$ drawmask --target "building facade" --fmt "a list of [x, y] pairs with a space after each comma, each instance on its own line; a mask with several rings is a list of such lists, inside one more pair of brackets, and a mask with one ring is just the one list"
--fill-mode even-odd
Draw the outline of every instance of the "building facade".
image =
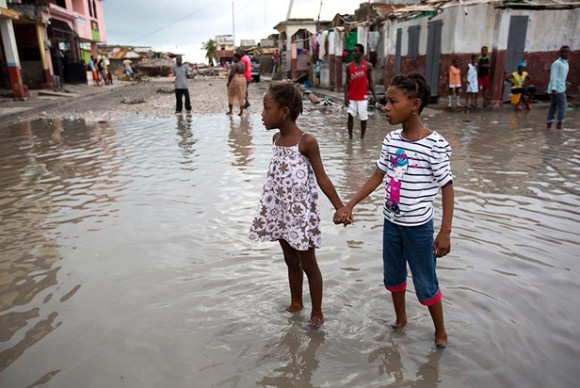
[[530, 75], [539, 92], [545, 91], [549, 82], [549, 71], [551, 63], [558, 57], [558, 50], [563, 44], [571, 47], [569, 81], [574, 86], [568, 92], [577, 95], [580, 81], [579, 67], [580, 53], [580, 4], [564, 5], [552, 2], [545, 3], [537, 2], [514, 3], [499, 1], [443, 2], [439, 9], [415, 7], [401, 8], [388, 16], [383, 25], [385, 59], [384, 76], [386, 83], [395, 75], [415, 71], [424, 74], [431, 87], [433, 97], [447, 95], [448, 83], [448, 70], [453, 59], [457, 59], [464, 73], [472, 55], [479, 55], [483, 46], [487, 46], [491, 57], [491, 103], [498, 103], [506, 99], [505, 76], [516, 70], [518, 63], [525, 60]]
[[[102, 4], [102, 0], [2, 0], [6, 3], [6, 8], [0, 2], [0, 9], [6, 9], [13, 13], [12, 23], [14, 39], [17, 48], [4, 44], [1, 67], [11, 68], [10, 64], [15, 62], [11, 58], [17, 57], [21, 75], [21, 83], [29, 88], [53, 88], [55, 83], [69, 82], [80, 83], [86, 80], [85, 64], [91, 55], [97, 55], [97, 44], [106, 41], [106, 34]], [[4, 38], [6, 28], [2, 28], [2, 40], [10, 40], [9, 33]], [[10, 80], [12, 86], [18, 82]]]

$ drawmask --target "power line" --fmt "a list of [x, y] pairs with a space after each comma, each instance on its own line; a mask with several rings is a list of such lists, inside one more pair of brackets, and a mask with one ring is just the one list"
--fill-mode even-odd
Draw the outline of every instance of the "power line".
[[188, 18], [205, 9], [208, 8], [218, 2], [223, 1], [221, 0], [216, 0], [196, 10], [191, 13], [186, 15], [181, 18], [162, 27], [154, 31], [144, 35], [129, 42], [126, 44], [128, 45], [131, 43], [138, 41], [146, 37], [148, 37], [156, 33], [174, 25], [183, 21]]
[[253, 0], [249, 0], [244, 7], [237, 12], [236, 11], [236, 15], [237, 15], [243, 12], [244, 10], [245, 12], [245, 10]]

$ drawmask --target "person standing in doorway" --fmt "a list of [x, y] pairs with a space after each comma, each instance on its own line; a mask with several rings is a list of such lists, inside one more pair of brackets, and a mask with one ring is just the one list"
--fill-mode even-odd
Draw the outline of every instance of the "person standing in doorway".
[[550, 70], [550, 81], [548, 87], [548, 92], [551, 96], [551, 103], [547, 118], [547, 128], [551, 128], [557, 111], [557, 129], [561, 129], [565, 119], [567, 103], [566, 96], [566, 80], [569, 69], [568, 58], [570, 49], [569, 46], [562, 46], [560, 49], [560, 57], [552, 63]]
[[371, 92], [375, 101], [377, 100], [372, 77], [372, 64], [363, 59], [364, 51], [364, 46], [361, 44], [356, 44], [353, 49], [354, 60], [346, 66], [346, 80], [344, 90], [345, 105], [348, 107], [348, 129], [349, 139], [353, 138], [354, 117], [357, 116], [361, 123], [361, 139], [363, 139], [365, 134], [368, 116], [368, 88]]
[[245, 104], [243, 108], [246, 109], [250, 106], [249, 99], [249, 91], [248, 93], [249, 85], [252, 81], [251, 66], [251, 60], [247, 54], [244, 48], [240, 48], [241, 60], [240, 59], [241, 62], [245, 67], [244, 75], [246, 80], [246, 89]]
[[176, 109], [175, 113], [178, 114], [182, 113], [183, 105], [183, 97], [185, 97], [185, 108], [188, 114], [191, 113], [192, 108], [191, 106], [190, 97], [188, 89], [187, 72], [187, 65], [183, 65], [181, 56], [176, 56], [176, 62], [173, 67], [173, 72], [175, 76], [175, 87], [176, 105]]
[[484, 45], [481, 49], [481, 54], [478, 59], [478, 83], [482, 96], [483, 105], [486, 106], [487, 102], [488, 95], [488, 91], [490, 87], [491, 61], [491, 57], [488, 55], [488, 47]]
[[279, 57], [278, 50], [276, 49], [272, 54], [273, 68], [272, 73], [272, 77], [274, 77], [274, 74], [278, 71]]

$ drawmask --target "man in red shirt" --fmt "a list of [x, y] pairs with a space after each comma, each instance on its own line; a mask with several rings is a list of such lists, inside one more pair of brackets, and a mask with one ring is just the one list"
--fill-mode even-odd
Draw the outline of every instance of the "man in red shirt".
[[348, 108], [348, 128], [349, 138], [353, 138], [354, 117], [357, 116], [361, 123], [361, 139], [364, 138], [368, 116], [368, 90], [369, 88], [375, 101], [377, 101], [372, 78], [372, 64], [363, 59], [364, 51], [364, 46], [361, 44], [356, 44], [353, 49], [353, 53], [354, 61], [348, 64], [346, 69], [345, 96], [345, 104]]
[[249, 108], [250, 104], [248, 100], [248, 95], [249, 85], [252, 80], [251, 69], [251, 61], [244, 48], [240, 48], [240, 53], [242, 56], [240, 61], [244, 64], [245, 68], [244, 77], [245, 75], [246, 83], [246, 92], [244, 109]]

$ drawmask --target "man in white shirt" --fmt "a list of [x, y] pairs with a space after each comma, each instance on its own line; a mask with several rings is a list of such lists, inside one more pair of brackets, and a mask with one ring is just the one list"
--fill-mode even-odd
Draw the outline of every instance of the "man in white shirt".
[[175, 113], [178, 114], [182, 113], [183, 105], [183, 98], [185, 95], [185, 106], [187, 113], [191, 113], [192, 108], [191, 106], [190, 97], [188, 89], [187, 72], [188, 65], [182, 65], [182, 57], [177, 55], [176, 59], [176, 63], [173, 67], [173, 72], [175, 76], [175, 87], [176, 105], [176, 109]]
[[547, 128], [551, 128], [557, 110], [557, 129], [561, 129], [565, 118], [567, 104], [566, 95], [566, 80], [569, 69], [568, 58], [570, 50], [568, 46], [562, 46], [560, 49], [560, 57], [552, 63], [550, 71], [550, 82], [548, 86], [548, 91], [551, 95], [551, 103], [547, 118]]

